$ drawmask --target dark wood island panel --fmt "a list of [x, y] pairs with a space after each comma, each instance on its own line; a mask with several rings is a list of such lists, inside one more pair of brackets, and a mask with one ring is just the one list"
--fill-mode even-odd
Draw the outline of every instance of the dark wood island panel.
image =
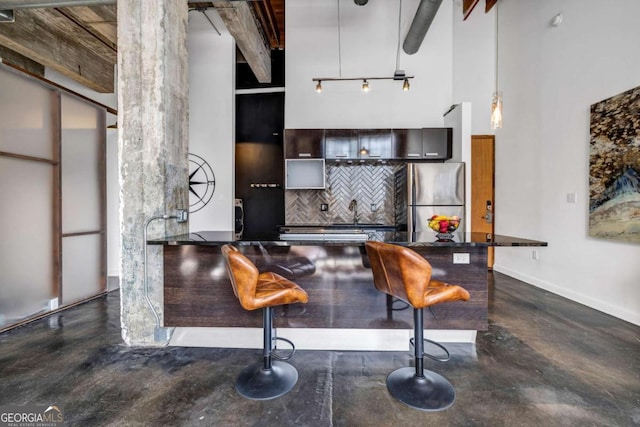
[[[363, 243], [354, 242], [349, 244], [321, 245], [262, 246], [246, 244], [239, 245], [239, 249], [253, 260], [263, 271], [269, 270], [281, 273], [284, 267], [297, 263], [308, 263], [307, 268], [290, 278], [309, 292], [309, 304], [277, 307], [275, 327], [308, 328], [393, 329], [411, 329], [413, 320], [411, 308], [402, 309], [404, 305], [400, 300], [393, 304], [394, 311], [389, 309], [386, 296], [375, 289]], [[262, 327], [261, 311], [248, 312], [242, 309], [234, 295], [226, 271], [220, 250], [222, 243], [164, 245], [164, 325], [187, 327]], [[434, 278], [463, 286], [471, 293], [471, 299], [466, 302], [457, 302], [438, 305], [425, 312], [425, 329], [487, 330], [488, 274], [486, 267], [487, 246], [411, 246], [432, 264]], [[469, 253], [469, 264], [453, 264], [453, 253]]]

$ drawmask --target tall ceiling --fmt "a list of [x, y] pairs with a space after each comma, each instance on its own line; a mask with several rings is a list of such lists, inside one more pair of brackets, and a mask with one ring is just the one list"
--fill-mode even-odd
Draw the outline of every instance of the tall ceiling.
[[[18, 0], [8, 1], [0, 0], [0, 17], [4, 15], [3, 10], [13, 10], [14, 22], [0, 22], [0, 57], [5, 62], [39, 76], [44, 76], [44, 67], [50, 68], [98, 92], [109, 93], [114, 92], [114, 76], [117, 57], [117, 13], [115, 0]], [[206, 2], [186, 1], [190, 10], [201, 10], [216, 9], [231, 34], [235, 39], [242, 58], [248, 63], [259, 82], [266, 83], [271, 81], [271, 66], [270, 55], [271, 49], [284, 49], [284, 16], [285, 0], [257, 0], [235, 1], [219, 0]]]
[[[116, 0], [0, 0], [0, 58], [5, 62], [39, 76], [44, 76], [45, 67], [52, 69], [98, 92], [105, 93], [114, 93], [114, 79], [117, 57], [117, 19]], [[259, 83], [271, 83], [271, 50], [285, 48], [285, 0], [233, 0], [198, 1], [184, 0], [189, 10], [206, 11], [214, 8], [220, 16], [230, 34], [234, 37], [242, 61], [246, 61]], [[479, 0], [463, 0], [464, 19], [468, 18]], [[489, 11], [498, 0], [485, 0], [485, 12]], [[1, 22], [13, 12], [14, 22]]]

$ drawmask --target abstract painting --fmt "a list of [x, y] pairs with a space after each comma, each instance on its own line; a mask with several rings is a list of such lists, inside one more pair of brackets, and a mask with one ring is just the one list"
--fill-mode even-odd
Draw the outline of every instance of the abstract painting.
[[589, 235], [595, 237], [621, 240], [640, 243], [640, 86], [591, 105], [590, 114], [590, 169], [589, 186], [590, 194], [589, 217]]

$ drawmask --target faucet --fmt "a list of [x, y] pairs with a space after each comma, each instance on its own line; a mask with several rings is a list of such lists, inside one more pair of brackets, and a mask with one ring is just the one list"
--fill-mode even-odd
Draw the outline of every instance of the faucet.
[[357, 225], [358, 223], [359, 218], [357, 210], [357, 201], [356, 199], [352, 199], [348, 207], [349, 210], [353, 212], [353, 219], [354, 225]]

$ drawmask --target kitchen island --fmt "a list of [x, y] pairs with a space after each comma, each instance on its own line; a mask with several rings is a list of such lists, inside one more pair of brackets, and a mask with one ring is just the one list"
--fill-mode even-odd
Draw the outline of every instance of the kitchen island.
[[[147, 241], [149, 245], [164, 245], [164, 327], [177, 327], [170, 344], [229, 347], [260, 347], [262, 317], [260, 311], [248, 312], [242, 309], [232, 290], [220, 250], [225, 243], [233, 243], [263, 271], [273, 271], [298, 283], [309, 295], [309, 303], [277, 307], [274, 324], [284, 336], [294, 340], [300, 349], [387, 350], [405, 350], [412, 331], [412, 309], [403, 302], [392, 300], [375, 289], [363, 241], [360, 237], [333, 239], [329, 233], [321, 237], [307, 236], [262, 236], [258, 239], [234, 240], [233, 232], [201, 232]], [[480, 233], [457, 233], [449, 240], [436, 240], [433, 233], [412, 233], [389, 231], [376, 231], [370, 238], [410, 247], [428, 259], [433, 268], [432, 278], [465, 287], [471, 294], [470, 301], [435, 305], [425, 312], [425, 335], [432, 339], [453, 342], [474, 342], [477, 330], [486, 330], [489, 286], [487, 266], [487, 248], [491, 246], [546, 246], [546, 242]]]

